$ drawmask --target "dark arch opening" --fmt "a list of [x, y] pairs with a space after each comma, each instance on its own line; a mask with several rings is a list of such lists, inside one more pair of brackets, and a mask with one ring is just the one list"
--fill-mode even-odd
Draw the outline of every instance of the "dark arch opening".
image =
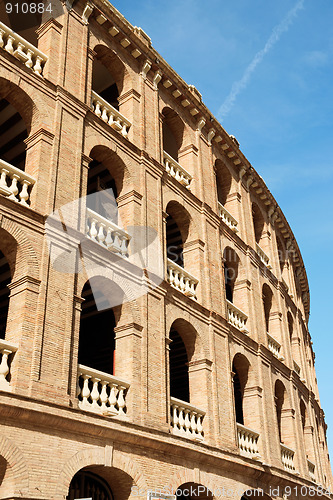
[[270, 288], [267, 284], [264, 284], [262, 290], [262, 296], [264, 311], [265, 320], [266, 332], [269, 332], [270, 314], [272, 306], [273, 296], [272, 290]]
[[301, 398], [300, 403], [300, 409], [301, 419], [303, 434], [305, 429], [306, 423], [306, 407], [304, 402]]
[[162, 113], [163, 115], [162, 131], [163, 139], [163, 147], [164, 151], [170, 155], [174, 160], [178, 161], [178, 155], [183, 141], [184, 129], [185, 127], [183, 122], [179, 116], [175, 111], [170, 108], [164, 108]]
[[183, 252], [183, 243], [182, 236], [177, 223], [171, 215], [168, 215], [166, 222], [166, 234], [167, 254], [167, 258], [179, 265], [179, 266], [184, 267]]
[[195, 483], [190, 483], [190, 482], [182, 485], [177, 488], [176, 493], [177, 500], [193, 500], [195, 499], [200, 500], [209, 499], [213, 500], [213, 495], [212, 491], [208, 488], [201, 484]]
[[3, 253], [0, 250], [0, 339], [5, 339], [9, 305], [9, 299], [10, 291], [8, 286], [11, 281], [11, 271], [7, 260]]
[[84, 499], [101, 500], [114, 500], [113, 494], [111, 490], [106, 481], [99, 476], [88, 471], [78, 471], [73, 478], [70, 484], [68, 494], [66, 500]]
[[26, 145], [24, 141], [28, 136], [28, 131], [24, 121], [21, 115], [13, 105], [5, 98], [0, 99], [0, 158], [10, 164], [19, 169], [24, 171], [25, 167], [26, 153]]
[[218, 201], [224, 206], [227, 202], [227, 198], [231, 190], [232, 178], [231, 174], [228, 168], [223, 164], [221, 160], [217, 159], [215, 163], [216, 173], [217, 193], [218, 197]]
[[226, 247], [223, 254], [224, 264], [224, 271], [225, 283], [226, 297], [228, 301], [233, 302], [234, 296], [234, 289], [236, 280], [238, 276], [239, 266], [239, 258], [235, 251], [231, 247]]
[[286, 257], [285, 254], [284, 248], [282, 244], [281, 240], [278, 236], [276, 239], [277, 241], [278, 255], [279, 259], [280, 269], [281, 273], [282, 273], [284, 266]]
[[288, 329], [290, 340], [292, 340], [294, 325], [294, 323], [292, 315], [290, 311], [288, 311], [287, 315]]
[[275, 384], [275, 402], [277, 418], [278, 428], [280, 443], [283, 443], [282, 436], [282, 421], [281, 423], [282, 411], [283, 407], [285, 398], [285, 388], [282, 382], [278, 380], [277, 380]]
[[93, 63], [92, 82], [92, 90], [95, 92], [117, 110], [119, 111], [119, 97], [123, 89], [125, 74], [125, 67], [116, 54], [110, 49], [101, 45], [99, 45], [95, 48], [96, 56]]
[[250, 365], [247, 359], [241, 354], [236, 354], [234, 358], [232, 366], [233, 378], [234, 403], [235, 407], [236, 422], [244, 426], [244, 418], [243, 403], [244, 391], [247, 383], [248, 377], [249, 367]]
[[[94, 294], [93, 292], [89, 280], [85, 285], [82, 292], [83, 301], [80, 322], [79, 347], [78, 356], [78, 363], [103, 372], [113, 375], [114, 371], [115, 335], [114, 329], [115, 327], [115, 318], [113, 310], [108, 307], [108, 298], [102, 288], [99, 290], [94, 287]], [[104, 280], [100, 276], [99, 280]], [[100, 306], [98, 311], [97, 304]]]
[[264, 219], [261, 211], [256, 203], [252, 203], [252, 215], [256, 242], [259, 243], [262, 236], [263, 231], [264, 227]]
[[93, 160], [90, 164], [88, 174], [87, 195], [96, 195], [94, 196], [88, 196], [87, 201], [87, 207], [104, 217], [112, 221], [116, 224], [118, 223], [118, 212], [116, 200], [118, 196], [117, 188], [115, 181], [110, 172], [103, 164], [97, 160]]
[[190, 402], [189, 380], [188, 357], [186, 348], [182, 338], [176, 330], [171, 328], [169, 337], [171, 341], [170, 346], [169, 358], [170, 370], [170, 396], [186, 402]]

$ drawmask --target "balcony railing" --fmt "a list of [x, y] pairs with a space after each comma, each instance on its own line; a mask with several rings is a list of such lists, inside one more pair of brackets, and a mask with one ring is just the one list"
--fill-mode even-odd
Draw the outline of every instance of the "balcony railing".
[[77, 396], [79, 400], [79, 408], [96, 413], [107, 415], [113, 415], [124, 416], [126, 413], [126, 395], [129, 388], [130, 384], [111, 375], [88, 367], [83, 365], [78, 365], [78, 380]]
[[170, 401], [171, 407], [171, 426], [173, 434], [182, 436], [201, 441], [204, 439], [203, 428], [203, 421], [205, 414], [205, 412], [188, 403], [172, 397]]
[[291, 449], [280, 443], [281, 453], [281, 459], [285, 470], [291, 472], [295, 472], [294, 460], [294, 456], [295, 452]]
[[0, 47], [20, 61], [28, 68], [33, 70], [35, 74], [42, 76], [43, 68], [47, 60], [47, 56], [41, 52], [35, 47], [4, 24], [0, 22]]
[[33, 186], [36, 182], [34, 178], [23, 171], [0, 159], [0, 193], [12, 200], [16, 201], [25, 206], [29, 206], [30, 197], [29, 190], [29, 186]]
[[258, 446], [259, 434], [252, 430], [238, 423], [237, 424], [238, 443], [239, 447], [241, 456], [242, 455], [252, 459], [257, 460], [261, 459], [259, 452]]
[[112, 252], [120, 254], [124, 256], [128, 254], [128, 247], [131, 236], [124, 230], [119, 227], [115, 224], [88, 208], [86, 210], [86, 234], [91, 240], [95, 241]]
[[308, 469], [310, 478], [313, 482], [316, 482], [315, 469], [315, 464], [309, 460], [307, 460], [308, 465]]
[[281, 350], [281, 344], [273, 337], [267, 332], [267, 336], [268, 348], [276, 358], [282, 361], [284, 360], [284, 358], [281, 354], [280, 352]]
[[131, 126], [131, 122], [128, 120], [111, 105], [100, 96], [96, 92], [92, 91], [92, 107], [95, 114], [99, 117], [106, 123], [107, 123], [115, 130], [121, 133], [125, 137], [127, 137], [129, 130]]
[[237, 231], [238, 233], [238, 227], [237, 229], [238, 222], [227, 210], [219, 201], [218, 203], [218, 210], [219, 216], [228, 227], [236, 233]]
[[11, 389], [9, 380], [10, 376], [10, 359], [9, 361], [10, 356], [16, 352], [18, 348], [15, 344], [10, 343], [7, 341], [0, 339], [0, 353], [1, 357], [0, 368], [0, 390], [10, 391]]
[[237, 308], [234, 304], [227, 300], [228, 320], [229, 323], [247, 335], [248, 331], [246, 328], [246, 324], [248, 317], [244, 312]]
[[180, 266], [171, 260], [167, 258], [167, 279], [171, 286], [180, 291], [185, 295], [189, 297], [196, 298], [196, 290], [199, 280], [186, 271]]
[[270, 260], [266, 253], [263, 250], [259, 245], [260, 244], [256, 243], [256, 251], [261, 261], [262, 262], [263, 262], [268, 269], [271, 269]]
[[192, 179], [192, 176], [175, 160], [167, 153], [164, 150], [163, 155], [163, 160], [165, 168], [168, 174], [173, 177], [184, 186], [188, 189], [190, 188], [190, 184]]

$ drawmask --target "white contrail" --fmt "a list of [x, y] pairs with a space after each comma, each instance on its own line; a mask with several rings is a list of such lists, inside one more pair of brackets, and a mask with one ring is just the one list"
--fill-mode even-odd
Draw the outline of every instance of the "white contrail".
[[295, 6], [289, 11], [285, 17], [273, 30], [263, 49], [257, 52], [253, 59], [246, 69], [241, 79], [233, 83], [231, 90], [229, 94], [219, 109], [217, 115], [218, 119], [222, 121], [222, 120], [231, 109], [239, 93], [247, 86], [252, 74], [258, 65], [269, 51], [279, 40], [283, 32], [287, 31], [298, 11], [303, 8], [304, 0], [298, 0]]

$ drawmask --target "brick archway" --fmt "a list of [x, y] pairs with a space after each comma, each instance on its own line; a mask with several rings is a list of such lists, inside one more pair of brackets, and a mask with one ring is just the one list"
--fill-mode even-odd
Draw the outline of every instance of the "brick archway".
[[21, 496], [28, 492], [29, 488], [29, 473], [27, 465], [27, 461], [20, 449], [13, 444], [11, 440], [1, 435], [0, 440], [0, 455], [7, 462], [8, 470], [6, 470], [1, 486], [1, 490], [3, 494], [9, 497], [18, 495]]

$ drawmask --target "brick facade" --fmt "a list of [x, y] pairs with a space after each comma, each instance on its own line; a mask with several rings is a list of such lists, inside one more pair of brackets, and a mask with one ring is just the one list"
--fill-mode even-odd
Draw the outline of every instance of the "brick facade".
[[[38, 31], [38, 49], [44, 56], [42, 74], [9, 50], [9, 32], [2, 29], [4, 42], [0, 52], [0, 102], [5, 110], [15, 109], [26, 130], [24, 174], [5, 166], [0, 153], [0, 256], [10, 271], [8, 314], [4, 338], [0, 342], [1, 363], [0, 372], [0, 499], [66, 500], [73, 477], [83, 469], [101, 477], [111, 489], [115, 500], [146, 498], [148, 490], [165, 489], [172, 494], [184, 484], [204, 485], [217, 498], [242, 499], [245, 491], [261, 488], [267, 498], [281, 498], [289, 485], [291, 499], [314, 497], [308, 488], [333, 487], [325, 433], [326, 426], [319, 400], [311, 338], [308, 330], [309, 296], [306, 273], [299, 249], [285, 217], [263, 181], [243, 155], [236, 140], [226, 132], [205, 107], [197, 90], [183, 81], [151, 46], [150, 39], [140, 28], [133, 27], [108, 2], [53, 1], [58, 17], [44, 20]], [[115, 367], [113, 374], [84, 372], [79, 361], [80, 322], [85, 309], [82, 291], [91, 275], [87, 264], [99, 266], [97, 275], [126, 257], [103, 246], [107, 231], [100, 242], [86, 240], [85, 208], [72, 210], [68, 219], [70, 230], [55, 232], [50, 244], [46, 235], [47, 216], [74, 201], [86, 196], [92, 170], [101, 166], [112, 176], [117, 195], [120, 226], [125, 232], [136, 226], [151, 228], [161, 249], [163, 260], [163, 281], [143, 294], [136, 294], [125, 276], [117, 274], [109, 289], [111, 296], [123, 293], [123, 301], [114, 306]], [[116, 125], [91, 102], [96, 60], [111, 74], [118, 91], [119, 111], [106, 107], [122, 125]], [[173, 349], [170, 334], [176, 330], [186, 351], [189, 401], [176, 402], [170, 390]], [[183, 262], [174, 281], [170, 269], [167, 226], [169, 220], [179, 232]], [[19, 203], [25, 179], [31, 179], [26, 203]], [[20, 193], [8, 194], [16, 171]], [[104, 383], [107, 390], [109, 410], [102, 412]], [[113, 383], [117, 400], [115, 413], [110, 412]], [[84, 379], [89, 387], [89, 399], [84, 406]], [[164, 148], [171, 157], [172, 169], [166, 168]], [[121, 393], [125, 396], [126, 414], [122, 415]], [[84, 255], [78, 251], [78, 242], [85, 240]], [[94, 400], [93, 383], [101, 394]], [[92, 347], [98, 330], [90, 332]], [[134, 236], [129, 243], [129, 255], [134, 244]], [[0, 111], [1, 124], [7, 121]]]

